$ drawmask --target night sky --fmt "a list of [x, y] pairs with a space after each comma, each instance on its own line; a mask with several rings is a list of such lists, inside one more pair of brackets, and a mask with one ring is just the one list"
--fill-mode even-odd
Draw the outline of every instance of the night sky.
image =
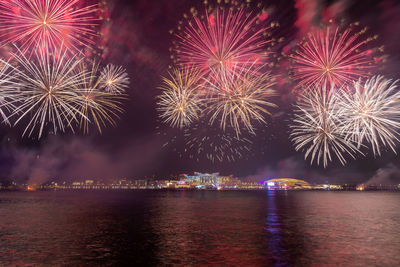
[[[384, 151], [381, 157], [374, 158], [370, 153], [364, 157], [358, 156], [356, 160], [350, 160], [345, 167], [335, 160], [325, 169], [316, 165], [310, 166], [309, 161], [304, 161], [302, 153], [295, 151], [290, 142], [288, 132], [288, 123], [292, 115], [293, 96], [289, 93], [293, 85], [290, 80], [274, 88], [282, 94], [278, 101], [279, 105], [267, 127], [259, 127], [248, 154], [235, 162], [212, 162], [202, 157], [198, 161], [179, 154], [184, 148], [184, 142], [180, 140], [178, 131], [160, 122], [156, 108], [156, 96], [161, 92], [157, 88], [161, 82], [161, 77], [167, 75], [171, 62], [169, 49], [175, 37], [168, 32], [176, 28], [184, 13], [188, 13], [192, 5], [203, 11], [202, 1], [166, 0], [159, 1], [139, 0], [109, 0], [110, 19], [109, 30], [105, 36], [107, 49], [104, 62], [125, 66], [130, 77], [131, 85], [128, 91], [129, 99], [124, 102], [125, 111], [116, 128], [107, 128], [101, 136], [93, 131], [89, 136], [67, 133], [55, 136], [49, 135], [39, 141], [21, 137], [22, 128], [2, 126], [1, 176], [3, 180], [32, 181], [39, 183], [49, 180], [72, 180], [80, 178], [92, 178], [113, 179], [124, 177], [135, 179], [148, 178], [165, 178], [182, 173], [203, 172], [219, 172], [225, 175], [232, 174], [239, 177], [250, 179], [264, 179], [272, 177], [290, 177], [304, 179], [310, 182], [329, 182], [352, 183], [370, 180], [379, 181], [398, 181], [400, 174], [400, 164], [397, 156], [391, 151]], [[382, 55], [388, 60], [376, 71], [391, 79], [399, 79], [400, 59], [400, 2], [395, 0], [373, 1], [363, 0], [359, 1], [273, 0], [264, 2], [264, 6], [273, 8], [272, 19], [280, 22], [280, 29], [274, 32], [277, 38], [284, 37], [284, 41], [274, 48], [279, 53], [285, 46], [293, 47], [296, 42], [302, 38], [311, 25], [317, 25], [327, 17], [332, 17], [350, 22], [359, 21], [361, 25], [369, 27], [367, 35], [378, 35], [377, 46], [384, 45], [385, 49]], [[163, 146], [175, 136], [179, 136], [175, 141]], [[277, 67], [274, 71], [279, 72], [286, 69]]]

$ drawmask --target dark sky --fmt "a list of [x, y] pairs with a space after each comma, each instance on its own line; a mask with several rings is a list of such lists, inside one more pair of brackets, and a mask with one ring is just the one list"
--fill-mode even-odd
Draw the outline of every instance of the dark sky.
[[[203, 1], [165, 0], [156, 1], [142, 0], [108, 0], [111, 19], [110, 30], [107, 36], [107, 56], [103, 62], [122, 65], [127, 69], [131, 82], [128, 99], [125, 103], [125, 112], [116, 128], [108, 128], [101, 136], [94, 132], [88, 136], [67, 133], [58, 137], [48, 136], [39, 141], [19, 137], [22, 129], [3, 127], [2, 159], [1, 166], [3, 171], [0, 179], [32, 180], [39, 183], [50, 179], [67, 180], [90, 177], [107, 179], [122, 177], [135, 178], [152, 177], [163, 178], [175, 174], [197, 171], [208, 172], [217, 172], [245, 177], [265, 178], [283, 176], [290, 176], [314, 182], [355, 182], [366, 181], [375, 175], [388, 172], [391, 179], [398, 175], [398, 158], [392, 151], [384, 152], [382, 157], [376, 158], [370, 155], [352, 160], [344, 167], [335, 161], [326, 169], [304, 162], [302, 152], [295, 152], [288, 138], [288, 124], [292, 109], [292, 99], [289, 94], [291, 84], [287, 83], [276, 89], [286, 96], [279, 100], [280, 107], [266, 127], [260, 128], [250, 147], [252, 152], [232, 163], [226, 162], [211, 162], [203, 157], [198, 161], [189, 158], [187, 154], [180, 156], [185, 144], [179, 138], [165, 147], [163, 145], [178, 133], [161, 123], [157, 115], [155, 98], [159, 91], [162, 76], [167, 75], [168, 67], [171, 63], [169, 49], [175, 37], [168, 32], [176, 28], [183, 14], [193, 6], [202, 11]], [[263, 2], [265, 7], [273, 7], [272, 19], [279, 21], [281, 26], [275, 33], [277, 38], [284, 37], [285, 41], [275, 48], [278, 52], [286, 45], [293, 45], [312, 24], [317, 24], [328, 15], [350, 22], [360, 21], [361, 25], [369, 26], [368, 35], [379, 34], [378, 44], [385, 46], [385, 54], [388, 60], [378, 71], [390, 78], [398, 79], [400, 66], [400, 2], [395, 0], [373, 1], [364, 0], [356, 1], [271, 0]]]

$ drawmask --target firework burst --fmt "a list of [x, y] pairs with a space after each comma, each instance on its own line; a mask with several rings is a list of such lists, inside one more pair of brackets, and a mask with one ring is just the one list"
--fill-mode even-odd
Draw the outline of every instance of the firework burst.
[[174, 49], [177, 55], [177, 63], [183, 66], [190, 66], [198, 69], [205, 73], [218, 70], [230, 70], [233, 65], [245, 65], [257, 63], [261, 64], [265, 60], [269, 53], [266, 48], [270, 40], [266, 37], [268, 28], [263, 26], [260, 16], [250, 13], [246, 13], [243, 8], [235, 9], [230, 7], [229, 11], [217, 8], [214, 12], [210, 13], [206, 12], [205, 16], [193, 16], [193, 21], [189, 22], [184, 31], [177, 34], [179, 41], [177, 45]]
[[164, 122], [169, 124], [173, 127], [177, 127], [182, 128], [191, 124], [194, 120], [198, 119], [202, 108], [202, 100], [199, 91], [199, 72], [192, 69], [187, 68], [182, 70], [175, 69], [170, 75], [170, 78], [163, 78], [163, 84], [159, 87], [164, 92], [159, 96], [158, 109], [161, 113], [160, 117], [164, 120]]
[[51, 124], [55, 134], [59, 131], [64, 132], [67, 127], [74, 131], [70, 120], [77, 120], [77, 115], [84, 116], [75, 106], [80, 101], [77, 92], [70, 89], [78, 87], [82, 84], [82, 79], [83, 73], [75, 71], [81, 60], [68, 55], [65, 49], [61, 48], [58, 50], [47, 50], [43, 53], [39, 52], [35, 52], [33, 60], [28, 58], [20, 51], [12, 55], [18, 64], [18, 69], [14, 68], [17, 76], [18, 82], [21, 86], [21, 90], [15, 95], [14, 102], [17, 106], [11, 116], [17, 118], [14, 125], [18, 124], [25, 118], [30, 117], [23, 133], [31, 136], [35, 129], [39, 128], [38, 138], [40, 138], [47, 124]]
[[331, 87], [335, 85], [339, 87], [356, 80], [360, 77], [366, 77], [371, 69], [373, 61], [371, 54], [373, 50], [367, 50], [364, 45], [371, 39], [362, 40], [360, 36], [365, 30], [352, 35], [352, 29], [348, 28], [344, 32], [340, 33], [339, 28], [328, 27], [321, 29], [309, 34], [308, 38], [302, 43], [293, 57], [294, 65], [294, 78], [297, 82], [297, 88], [309, 88], [313, 86], [321, 88], [322, 86]]
[[89, 47], [95, 44], [94, 39], [98, 34], [95, 28], [98, 20], [96, 17], [97, 5], [86, 6], [81, 8], [80, 0], [17, 0], [13, 1], [0, 1], [0, 44], [4, 45], [12, 43], [18, 43], [21, 51], [25, 52], [31, 49], [34, 51], [38, 49], [51, 48], [58, 47], [62, 44], [76, 52], [81, 50], [84, 47]]
[[296, 150], [305, 150], [305, 159], [311, 157], [311, 165], [315, 160], [319, 166], [321, 160], [325, 168], [329, 162], [333, 160], [334, 154], [344, 166], [346, 162], [345, 155], [346, 154], [355, 159], [355, 154], [359, 151], [352, 141], [346, 138], [340, 128], [340, 117], [341, 119], [340, 109], [338, 109], [338, 102], [334, 93], [330, 92], [324, 87], [321, 91], [317, 89], [308, 91], [303, 94], [298, 102], [291, 127], [291, 138]]
[[116, 66], [112, 64], [108, 64], [101, 72], [101, 76], [100, 81], [102, 87], [106, 91], [110, 93], [121, 94], [125, 93], [125, 89], [129, 86], [129, 79], [128, 75], [125, 70], [125, 69], [120, 66]]
[[340, 94], [339, 101], [339, 108], [343, 116], [342, 130], [349, 139], [357, 143], [359, 148], [364, 140], [371, 144], [374, 155], [381, 155], [381, 146], [386, 147], [390, 147], [395, 153], [395, 143], [400, 140], [398, 138], [400, 126], [400, 94], [396, 82], [386, 79], [382, 76], [374, 76], [363, 83], [361, 79], [354, 83], [353, 90], [344, 91]]
[[8, 119], [10, 115], [16, 108], [15, 103], [15, 99], [18, 98], [18, 95], [21, 89], [21, 85], [16, 78], [17, 73], [13, 67], [7, 62], [0, 60], [0, 114], [2, 118], [4, 123], [10, 124]]
[[122, 101], [126, 97], [120, 93], [117, 94], [104, 91], [101, 87], [101, 77], [99, 74], [99, 64], [94, 61], [91, 63], [86, 64], [83, 61], [77, 69], [77, 75], [81, 75], [82, 82], [75, 85], [79, 86], [75, 90], [79, 96], [78, 101], [75, 101], [75, 108], [79, 111], [78, 114], [83, 114], [80, 117], [80, 126], [85, 134], [89, 134], [89, 127], [91, 123], [95, 125], [98, 131], [102, 134], [102, 128], [108, 125], [116, 126], [116, 118], [119, 118], [119, 114], [123, 112], [122, 105]]
[[235, 67], [235, 75], [225, 73], [227, 72], [216, 72], [213, 76], [217, 78], [210, 80], [206, 80], [205, 86], [207, 87], [210, 95], [208, 98], [209, 106], [208, 110], [211, 114], [211, 124], [219, 118], [221, 128], [225, 130], [227, 123], [236, 130], [237, 136], [241, 133], [241, 129], [243, 125], [248, 131], [254, 133], [254, 128], [253, 124], [255, 121], [265, 123], [265, 115], [272, 115], [267, 108], [274, 108], [278, 106], [269, 100], [278, 94], [270, 88], [275, 84], [275, 80], [273, 76], [268, 73], [261, 72], [262, 66], [258, 67], [250, 66]]

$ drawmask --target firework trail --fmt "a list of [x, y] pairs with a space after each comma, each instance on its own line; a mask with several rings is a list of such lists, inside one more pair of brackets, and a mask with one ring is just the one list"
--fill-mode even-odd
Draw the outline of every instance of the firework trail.
[[341, 114], [335, 94], [324, 88], [321, 90], [318, 89], [307, 91], [301, 96], [297, 104], [292, 124], [290, 125], [291, 131], [290, 137], [295, 147], [296, 151], [305, 150], [305, 159], [311, 157], [311, 165], [315, 160], [319, 166], [321, 160], [325, 168], [329, 162], [333, 160], [334, 154], [344, 166], [346, 161], [344, 153], [354, 158], [357, 152], [361, 153], [350, 139], [346, 139], [340, 128], [340, 122]]
[[61, 44], [75, 52], [80, 51], [83, 47], [88, 48], [95, 43], [94, 39], [98, 34], [95, 29], [98, 19], [96, 16], [97, 9], [97, 5], [93, 5], [81, 7], [80, 0], [17, 0], [13, 1], [0, 1], [0, 44], [4, 46], [8, 44], [15, 43], [19, 45], [19, 49], [24, 53], [29, 50], [33, 51], [47, 48], [52, 49], [60, 47]]
[[102, 87], [106, 91], [110, 93], [118, 94], [122, 94], [125, 93], [125, 89], [129, 86], [129, 79], [128, 75], [125, 70], [125, 69], [120, 66], [116, 66], [112, 64], [108, 64], [101, 72], [101, 76], [100, 81]]
[[175, 69], [170, 75], [170, 78], [163, 78], [163, 84], [159, 87], [163, 92], [158, 98], [158, 109], [161, 113], [160, 117], [164, 120], [164, 122], [169, 124], [173, 127], [177, 127], [182, 128], [190, 125], [195, 120], [199, 118], [202, 108], [202, 99], [199, 90], [199, 72], [193, 69], [186, 68], [182, 70]]
[[184, 129], [184, 134], [185, 146], [184, 153], [186, 156], [199, 162], [203, 159], [213, 162], [233, 162], [248, 155], [250, 151], [251, 140], [245, 137], [237, 138], [235, 129], [227, 128], [223, 133], [220, 128], [208, 122], [209, 120], [204, 119], [199, 121], [192, 126]]
[[77, 66], [81, 63], [81, 59], [68, 55], [66, 49], [61, 48], [53, 51], [48, 49], [44, 52], [35, 52], [33, 59], [27, 58], [21, 50], [12, 55], [18, 64], [18, 69], [14, 67], [18, 81], [21, 86], [21, 90], [15, 95], [13, 103], [17, 106], [10, 117], [17, 117], [14, 126], [30, 116], [22, 136], [26, 135], [31, 136], [35, 129], [39, 128], [38, 138], [40, 138], [45, 128], [48, 124], [52, 125], [53, 131], [56, 134], [58, 130], [64, 132], [67, 127], [73, 131], [71, 120], [77, 121], [77, 115], [84, 116], [75, 106], [79, 103], [80, 99], [76, 91], [70, 89], [79, 87], [82, 83], [82, 78], [84, 73], [76, 71]]
[[353, 34], [351, 28], [346, 29], [344, 32], [340, 33], [338, 28], [327, 27], [324, 29], [317, 30], [309, 35], [299, 48], [293, 57], [294, 65], [294, 78], [297, 82], [296, 88], [309, 88], [313, 86], [321, 88], [322, 86], [331, 87], [335, 85], [339, 87], [356, 80], [360, 77], [366, 77], [371, 69], [373, 61], [371, 54], [373, 50], [366, 50], [365, 45], [369, 39], [361, 40], [360, 35], [366, 30]]
[[266, 37], [268, 28], [263, 26], [259, 17], [251, 13], [246, 14], [245, 10], [241, 8], [237, 10], [230, 7], [229, 11], [218, 9], [210, 14], [206, 11], [205, 16], [194, 16], [192, 21], [186, 27], [184, 31], [177, 34], [179, 41], [175, 49], [178, 64], [197, 68], [206, 74], [212, 71], [217, 71], [222, 69], [227, 72], [235, 65], [239, 66], [257, 63], [262, 64], [269, 54], [266, 47], [270, 40]]
[[252, 133], [254, 133], [254, 121], [265, 123], [264, 115], [272, 115], [267, 108], [274, 108], [278, 106], [270, 101], [271, 97], [278, 95], [271, 87], [276, 84], [273, 76], [260, 70], [265, 66], [253, 67], [255, 66], [241, 66], [243, 67], [234, 66], [235, 74], [226, 74], [226, 72], [217, 72], [212, 74], [218, 78], [210, 80], [206, 80], [205, 86], [210, 95], [207, 100], [209, 104], [208, 110], [211, 114], [211, 123], [215, 122], [219, 118], [221, 127], [224, 131], [228, 123], [236, 131], [237, 137], [240, 135], [242, 126]]
[[396, 154], [395, 147], [395, 142], [400, 140], [398, 138], [400, 126], [400, 93], [397, 87], [396, 81], [394, 82], [381, 76], [374, 76], [363, 83], [360, 78], [353, 86], [350, 90], [341, 92], [338, 98], [338, 107], [343, 115], [341, 127], [343, 132], [347, 138], [357, 143], [359, 149], [363, 142], [366, 141], [371, 144], [374, 155], [381, 155], [381, 146], [386, 147], [390, 147]]
[[76, 75], [81, 76], [82, 82], [74, 84], [79, 87], [74, 88], [78, 95], [78, 100], [74, 102], [75, 109], [79, 111], [78, 114], [81, 114], [79, 120], [80, 127], [86, 135], [89, 133], [89, 128], [90, 124], [94, 124], [99, 132], [102, 133], [102, 128], [109, 124], [115, 127], [116, 123], [115, 118], [119, 118], [119, 114], [123, 112], [122, 101], [126, 97], [120, 93], [111, 93], [103, 90], [101, 84], [102, 79], [99, 73], [99, 65], [95, 60], [90, 63], [81, 62], [78, 69]]

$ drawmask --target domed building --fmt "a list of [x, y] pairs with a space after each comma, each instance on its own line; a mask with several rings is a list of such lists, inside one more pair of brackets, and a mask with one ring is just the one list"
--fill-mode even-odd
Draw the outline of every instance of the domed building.
[[290, 178], [275, 178], [277, 179], [272, 179], [260, 182], [262, 183], [269, 189], [279, 189], [283, 190], [298, 189], [311, 189], [311, 185], [307, 182], [303, 180], [296, 179]]

